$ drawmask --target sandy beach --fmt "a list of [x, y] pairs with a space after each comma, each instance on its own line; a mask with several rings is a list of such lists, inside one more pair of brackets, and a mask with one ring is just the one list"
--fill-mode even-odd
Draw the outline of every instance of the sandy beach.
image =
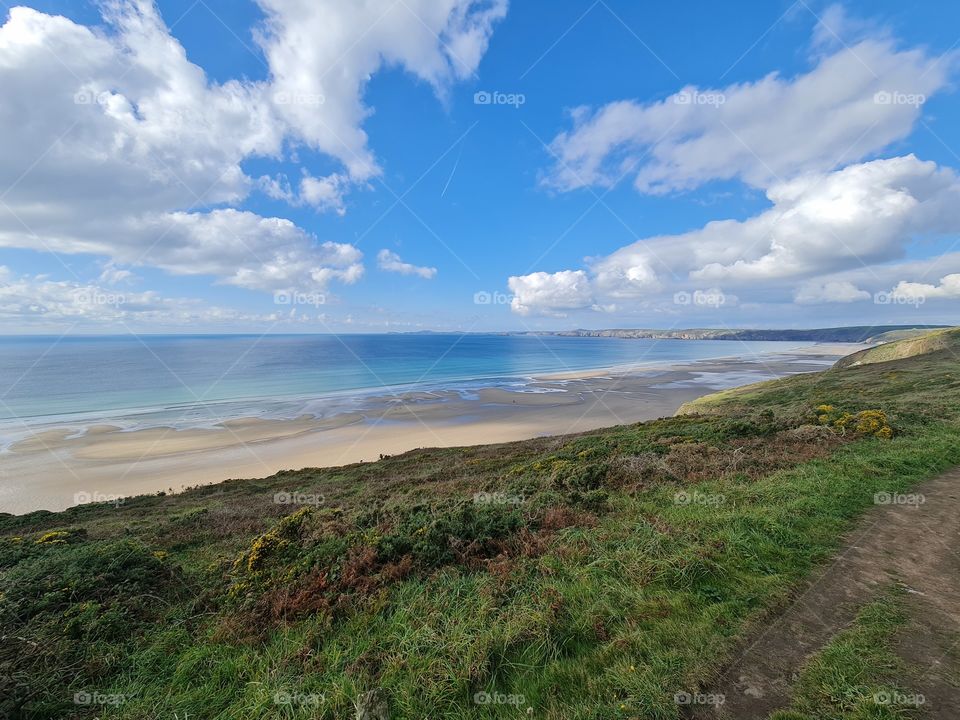
[[92, 424], [79, 434], [74, 427], [45, 429], [15, 443], [0, 458], [0, 512], [21, 513], [39, 509], [59, 510], [81, 502], [184, 488], [233, 478], [266, 476], [283, 469], [332, 466], [376, 459], [382, 454], [395, 454], [421, 447], [485, 444], [580, 431], [672, 415], [685, 402], [718, 390], [795, 373], [823, 370], [838, 358], [864, 346], [849, 344], [821, 344], [763, 356], [735, 357], [663, 366], [606, 368], [538, 376], [517, 391], [496, 387], [483, 388], [470, 398], [449, 390], [374, 394], [353, 410], [321, 419], [305, 416], [283, 421], [252, 418], [228, 420], [211, 427], [184, 429], [157, 427], [130, 431], [106, 424]]

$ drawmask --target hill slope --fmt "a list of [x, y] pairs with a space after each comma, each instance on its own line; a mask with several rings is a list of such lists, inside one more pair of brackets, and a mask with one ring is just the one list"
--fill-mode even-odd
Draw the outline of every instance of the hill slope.
[[857, 352], [840, 359], [835, 366], [839, 368], [852, 367], [866, 364], [887, 362], [942, 351], [960, 351], [960, 328], [953, 328], [895, 341]]
[[723, 666], [738, 641], [782, 605], [879, 493], [904, 493], [917, 482], [960, 462], [960, 365], [948, 350], [901, 359], [790, 377], [712, 396], [687, 408], [692, 414], [576, 435], [491, 446], [421, 450], [367, 464], [283, 472], [266, 479], [234, 481], [181, 493], [0, 519], [0, 716], [29, 718], [135, 718], [184, 716], [231, 720], [349, 717], [370, 690], [389, 705], [393, 718], [514, 718], [524, 713], [543, 718], [681, 718], [684, 693], [697, 693]]

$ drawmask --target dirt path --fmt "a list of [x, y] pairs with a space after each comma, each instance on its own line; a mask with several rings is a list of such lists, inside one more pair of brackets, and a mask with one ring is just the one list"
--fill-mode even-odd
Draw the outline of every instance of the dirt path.
[[761, 719], [789, 704], [793, 681], [807, 659], [853, 621], [859, 608], [876, 596], [881, 588], [897, 582], [906, 588], [910, 623], [898, 635], [897, 651], [912, 672], [903, 684], [926, 697], [926, 718], [959, 718], [960, 692], [948, 677], [958, 664], [960, 629], [960, 467], [923, 484], [914, 491], [926, 500], [920, 504], [880, 504], [867, 513], [831, 563], [810, 582], [790, 608], [770, 621], [766, 629], [741, 649], [710, 691], [727, 696], [723, 706], [698, 708], [693, 718]]

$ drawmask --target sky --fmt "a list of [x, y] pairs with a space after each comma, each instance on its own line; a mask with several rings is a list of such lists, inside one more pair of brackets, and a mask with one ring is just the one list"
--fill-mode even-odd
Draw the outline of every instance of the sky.
[[39, 0], [3, 8], [0, 30], [0, 333], [517, 331], [573, 328], [806, 327], [956, 322], [960, 285], [960, 110], [955, 89], [960, 67], [960, 4], [944, 0], [819, 2], [815, 0], [632, 2], [625, 0], [365, 0]]

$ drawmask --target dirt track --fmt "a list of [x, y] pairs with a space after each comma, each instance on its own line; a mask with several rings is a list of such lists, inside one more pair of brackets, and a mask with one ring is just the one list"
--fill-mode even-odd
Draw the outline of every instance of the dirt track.
[[926, 500], [921, 504], [880, 504], [866, 514], [832, 561], [801, 590], [795, 602], [782, 614], [771, 619], [766, 629], [747, 643], [735, 654], [736, 659], [721, 675], [709, 691], [727, 696], [724, 705], [695, 710], [694, 718], [762, 719], [790, 704], [792, 682], [809, 657], [852, 623], [859, 609], [885, 588], [897, 582], [907, 590], [906, 600], [910, 621], [898, 634], [896, 651], [911, 671], [903, 684], [925, 696], [924, 717], [955, 720], [960, 714], [960, 688], [956, 687], [960, 650], [960, 467], [923, 484], [914, 491]]

